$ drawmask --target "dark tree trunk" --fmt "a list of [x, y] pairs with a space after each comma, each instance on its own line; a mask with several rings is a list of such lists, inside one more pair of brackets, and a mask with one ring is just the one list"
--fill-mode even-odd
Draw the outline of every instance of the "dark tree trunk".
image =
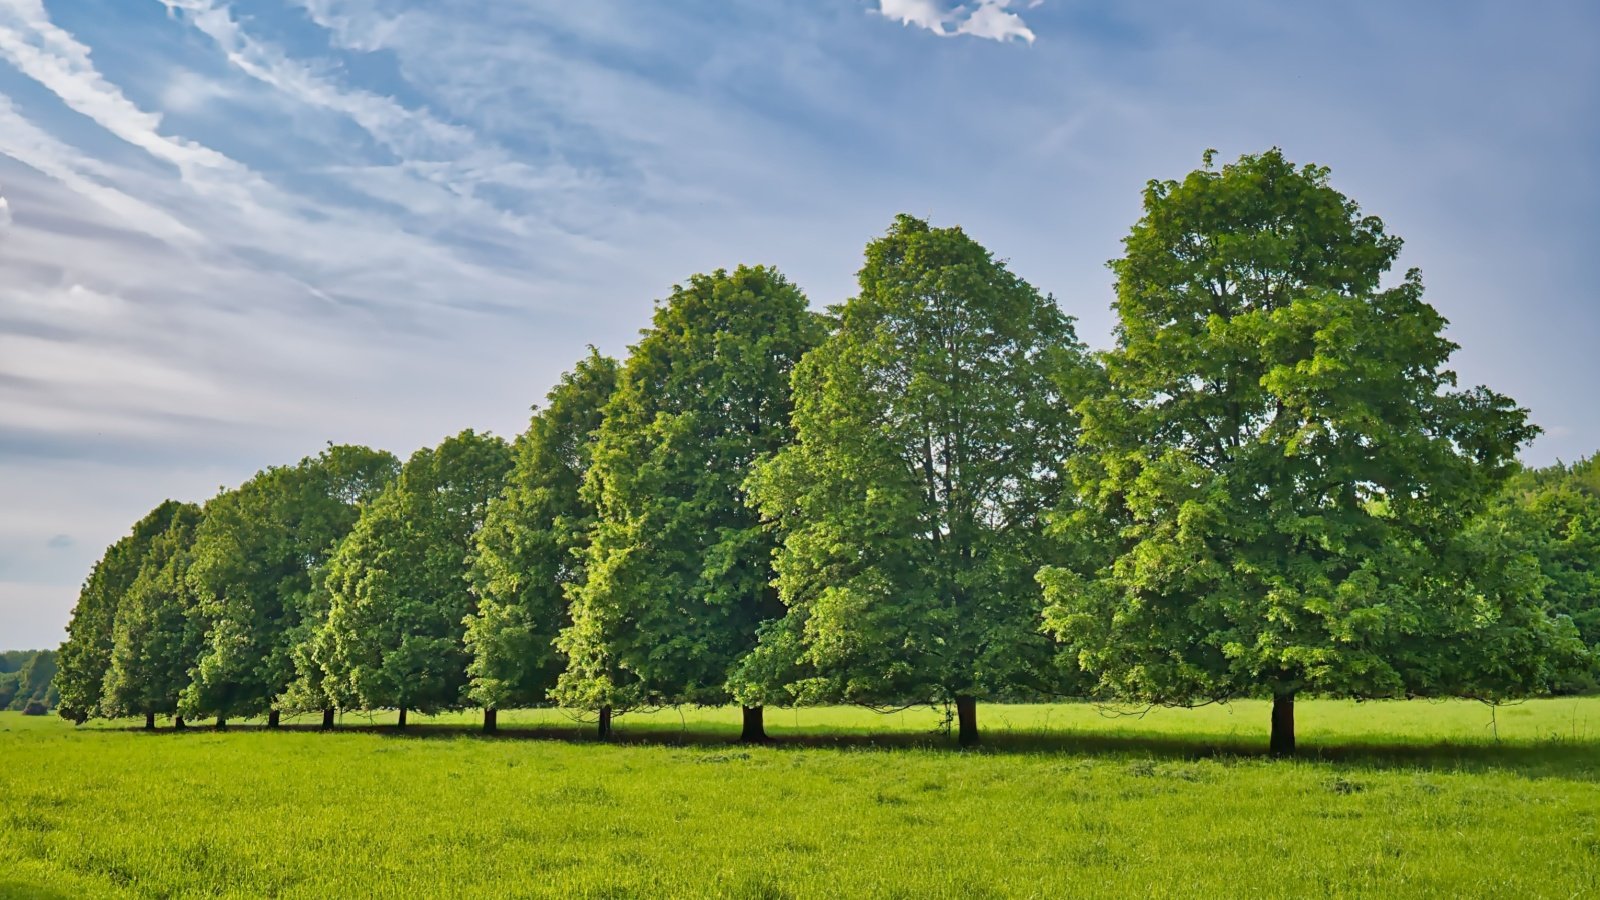
[[744, 743], [766, 743], [768, 738], [764, 728], [764, 706], [746, 706], [742, 708], [743, 718], [743, 725], [740, 740]]
[[970, 696], [959, 696], [955, 697], [958, 719], [958, 744], [963, 747], [972, 747], [979, 745], [979, 735], [977, 722], [976, 699]]
[[269, 715], [267, 725], [268, 728], [278, 728], [281, 724], [281, 714], [279, 710], [274, 709], [269, 711]]
[[226, 718], [223, 714], [216, 717], [216, 722], [215, 727], [219, 730], [224, 730], [227, 726]]
[[146, 712], [144, 729], [149, 730], [154, 730], [156, 727], [156, 717], [154, 712]]
[[497, 710], [493, 708], [486, 708], [484, 711], [483, 728], [484, 732], [491, 733], [497, 731]]
[[598, 730], [598, 736], [600, 740], [609, 740], [612, 732], [612, 710], [610, 706], [604, 706], [599, 709]]
[[399, 709], [397, 727], [403, 729], [407, 726], [407, 709], [403, 707]]
[[173, 725], [174, 729], [181, 730], [186, 728], [186, 724], [182, 715], [175, 715]]
[[1271, 722], [1270, 753], [1273, 757], [1292, 757], [1296, 751], [1294, 712], [1295, 693], [1289, 692], [1274, 695]]
[[322, 730], [332, 730], [335, 725], [335, 710], [331, 707], [323, 708], [322, 715]]

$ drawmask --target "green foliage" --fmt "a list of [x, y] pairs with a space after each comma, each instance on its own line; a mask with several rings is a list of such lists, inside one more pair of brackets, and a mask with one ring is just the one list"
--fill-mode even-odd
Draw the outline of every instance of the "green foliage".
[[794, 376], [796, 441], [757, 467], [749, 485], [754, 502], [785, 538], [776, 560], [777, 584], [788, 614], [762, 630], [760, 645], [737, 672], [736, 694], [748, 702], [916, 702], [989, 695], [1046, 678], [1051, 647], [1038, 630], [1039, 590], [1032, 577], [1046, 556], [1041, 517], [1061, 493], [1060, 462], [1073, 452], [1077, 424], [1070, 408], [1097, 379], [1067, 315], [957, 228], [936, 229], [903, 215], [884, 237], [869, 244], [857, 296], [834, 310], [837, 330], [802, 362]]
[[68, 638], [60, 648], [58, 662], [60, 670], [55, 681], [60, 700], [58, 711], [62, 717], [80, 723], [97, 714], [100, 708], [105, 678], [110, 668], [117, 611], [122, 599], [137, 578], [151, 543], [169, 528], [177, 501], [164, 502], [135, 524], [131, 532], [110, 547], [86, 579], [68, 625]]
[[[1517, 473], [1477, 525], [1478, 532], [1497, 534], [1522, 571], [1526, 571], [1551, 613], [1572, 619], [1580, 640], [1589, 648], [1595, 663], [1585, 672], [1565, 671], [1559, 680], [1562, 690], [1592, 690], [1600, 686], [1600, 455], [1570, 465], [1558, 463], [1550, 467]], [[1486, 573], [1497, 573], [1510, 567], [1491, 564], [1480, 569]]]
[[501, 438], [466, 431], [412, 455], [393, 482], [366, 508], [327, 566], [326, 581], [330, 606], [323, 636], [313, 646], [327, 655], [317, 660], [329, 679], [332, 700], [352, 700], [364, 709], [392, 707], [426, 712], [461, 707], [467, 682], [468, 652], [464, 642], [466, 620], [477, 608], [468, 580], [468, 562], [491, 499], [500, 493], [512, 464], [511, 451]]
[[469, 697], [483, 707], [494, 709], [543, 704], [566, 663], [554, 646], [556, 638], [569, 623], [565, 591], [583, 580], [582, 556], [594, 518], [593, 507], [580, 494], [605, 406], [617, 386], [618, 365], [592, 348], [589, 354], [548, 393], [545, 408], [536, 410], [527, 431], [513, 444], [514, 465], [503, 493], [490, 502], [483, 527], [477, 535], [470, 576], [479, 599], [477, 611], [467, 620], [465, 640], [471, 655]]
[[1110, 264], [1117, 275], [1117, 343], [1105, 356], [1111, 392], [1083, 403], [1085, 454], [1074, 467], [1079, 496], [1061, 512], [1059, 533], [1081, 564], [1044, 570], [1049, 624], [1104, 692], [1154, 703], [1184, 703], [1250, 694], [1310, 692], [1359, 697], [1462, 693], [1498, 696], [1540, 690], [1571, 637], [1544, 612], [1519, 572], [1485, 572], [1486, 561], [1504, 558], [1491, 537], [1465, 527], [1514, 467], [1514, 452], [1536, 432], [1510, 400], [1483, 387], [1458, 392], [1445, 363], [1456, 347], [1441, 335], [1446, 321], [1422, 299], [1422, 282], [1414, 270], [1391, 288], [1380, 285], [1402, 243], [1328, 184], [1326, 168], [1294, 167], [1277, 150], [1149, 186], [1123, 258]]
[[8, 651], [0, 654], [0, 710], [21, 710], [33, 703], [42, 704], [47, 710], [56, 706], [59, 700], [54, 680], [58, 670], [56, 650]]
[[190, 682], [189, 671], [197, 657], [203, 636], [202, 625], [187, 578], [190, 556], [202, 510], [194, 504], [172, 504], [168, 527], [150, 543], [137, 576], [120, 602], [115, 621], [111, 664], [104, 683], [101, 712], [108, 717], [175, 713], [180, 695]]
[[774, 540], [745, 502], [743, 483], [755, 461], [790, 441], [790, 374], [799, 358], [821, 339], [822, 325], [798, 290], [773, 269], [742, 267], [693, 277], [656, 308], [652, 326], [632, 350], [597, 437], [583, 495], [598, 513], [585, 558], [586, 580], [572, 589], [572, 622], [559, 641], [570, 662], [556, 690], [560, 701], [575, 708], [628, 707], [642, 704], [726, 702], [730, 668], [753, 646], [758, 625], [782, 613], [771, 584], [770, 559]]
[[292, 466], [265, 469], [236, 490], [224, 492], [206, 504], [196, 539], [188, 578], [208, 633], [182, 705], [187, 714], [237, 716], [258, 714], [276, 706], [297, 676], [296, 651], [318, 627], [327, 607], [319, 592], [316, 574], [336, 545], [353, 527], [363, 505], [393, 479], [397, 463], [391, 454], [362, 447], [330, 445], [324, 452]]
[[[926, 898], [1071, 897], [1588, 897], [1600, 894], [1600, 699], [1534, 700], [1498, 711], [1498, 742], [1488, 709], [1476, 703], [1310, 701], [1307, 740], [1322, 752], [1289, 766], [1263, 759], [1265, 711], [1259, 702], [1110, 718], [1091, 705], [990, 709], [992, 752], [959, 753], [932, 732], [938, 716], [924, 708], [886, 716], [861, 709], [810, 709], [768, 717], [779, 747], [737, 747], [738, 709], [625, 718], [623, 741], [605, 747], [583, 739], [590, 732], [554, 710], [504, 715], [502, 732], [532, 727], [567, 740], [399, 739], [381, 734], [193, 730], [160, 737], [0, 715], [0, 896], [101, 897], [661, 897]], [[465, 731], [477, 718], [465, 713], [447, 720]]]

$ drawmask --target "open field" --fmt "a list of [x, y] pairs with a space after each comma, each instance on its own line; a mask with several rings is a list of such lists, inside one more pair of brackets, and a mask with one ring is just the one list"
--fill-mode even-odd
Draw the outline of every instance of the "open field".
[[886, 716], [855, 708], [771, 712], [772, 747], [737, 746], [738, 710], [687, 710], [621, 717], [611, 746], [591, 742], [589, 728], [556, 712], [502, 713], [500, 738], [478, 737], [472, 715], [419, 719], [404, 737], [347, 715], [341, 734], [236, 727], [145, 734], [122, 723], [75, 729], [59, 720], [0, 714], [0, 896], [650, 896], [1222, 896], [1350, 895], [1574, 897], [1600, 895], [1600, 698], [1537, 701], [1498, 710], [1496, 740], [1488, 707], [1470, 703], [1300, 703], [1301, 760], [1265, 760], [1267, 710], [1260, 702], [1114, 718], [1082, 705], [980, 707], [986, 747], [963, 753], [933, 731], [940, 715], [924, 708]]

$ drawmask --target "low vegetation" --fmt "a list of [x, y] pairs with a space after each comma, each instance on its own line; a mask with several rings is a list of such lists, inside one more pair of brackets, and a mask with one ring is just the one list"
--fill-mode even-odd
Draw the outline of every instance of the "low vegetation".
[[921, 707], [886, 715], [852, 707], [769, 713], [770, 746], [741, 746], [737, 707], [619, 716], [611, 744], [595, 743], [591, 726], [556, 711], [503, 712], [499, 737], [481, 736], [474, 714], [415, 717], [407, 733], [392, 729], [393, 716], [344, 715], [339, 732], [317, 732], [318, 716], [288, 721], [276, 732], [235, 721], [223, 734], [204, 728], [144, 733], [137, 719], [74, 727], [60, 720], [0, 717], [0, 895], [28, 897], [358, 896], [609, 897], [676, 895], [744, 897], [950, 897], [1324, 895], [1574, 897], [1600, 893], [1600, 699], [1561, 698], [1493, 708], [1478, 703], [1305, 701], [1299, 761], [1267, 759], [1267, 701], [1120, 716], [1086, 704], [990, 707], [984, 749], [960, 752], [939, 711]]

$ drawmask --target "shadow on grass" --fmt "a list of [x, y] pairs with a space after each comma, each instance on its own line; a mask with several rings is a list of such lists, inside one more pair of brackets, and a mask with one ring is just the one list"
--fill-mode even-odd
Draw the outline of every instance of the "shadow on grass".
[[[962, 749], [951, 736], [930, 732], [787, 732], [780, 730], [760, 747], [780, 751], [810, 749], [853, 751], [924, 751], [996, 755], [1077, 756], [1171, 761], [1268, 759], [1266, 739], [1213, 734], [1160, 735], [1147, 733], [1108, 733], [1064, 729], [1036, 730], [1006, 728], [985, 732], [981, 747]], [[1397, 735], [1393, 741], [1352, 740], [1335, 744], [1301, 740], [1295, 762], [1360, 766], [1377, 769], [1440, 772], [1500, 771], [1525, 777], [1600, 782], [1600, 738], [1550, 738], [1533, 741], [1412, 743]], [[413, 724], [409, 726], [343, 723], [328, 733], [368, 734], [402, 740], [472, 739], [501, 742], [540, 741], [632, 747], [707, 748], [742, 747], [735, 732], [725, 727], [694, 725], [676, 728], [652, 724], [619, 728], [604, 742], [582, 724], [508, 724], [489, 734], [473, 724]], [[226, 733], [285, 732], [324, 733], [319, 724], [285, 724], [275, 729], [254, 722], [227, 726]], [[217, 733], [213, 726], [191, 726], [182, 730], [166, 728], [151, 732], [137, 727], [116, 730], [139, 734], [177, 736]]]
[[5, 880], [0, 880], [0, 897], [11, 898], [15, 900], [67, 900], [74, 895], [61, 892], [51, 888], [25, 882]]

